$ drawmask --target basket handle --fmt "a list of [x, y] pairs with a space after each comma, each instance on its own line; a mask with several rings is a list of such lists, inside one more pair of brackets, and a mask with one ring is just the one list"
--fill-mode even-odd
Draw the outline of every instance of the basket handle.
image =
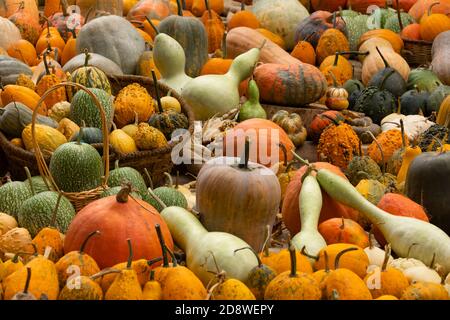
[[35, 125], [39, 109], [47, 96], [56, 90], [62, 87], [73, 87], [84, 91], [93, 99], [96, 106], [99, 109], [102, 123], [103, 143], [104, 176], [103, 177], [102, 186], [106, 186], [109, 174], [109, 163], [110, 159], [109, 150], [109, 131], [107, 127], [106, 115], [103, 107], [95, 95], [86, 87], [80, 84], [72, 82], [62, 82], [48, 89], [41, 97], [33, 111], [31, 124], [32, 134], [32, 141], [39, 171], [44, 178], [48, 178], [56, 191], [60, 191], [54, 180], [46, 163], [36, 138], [35, 131]]

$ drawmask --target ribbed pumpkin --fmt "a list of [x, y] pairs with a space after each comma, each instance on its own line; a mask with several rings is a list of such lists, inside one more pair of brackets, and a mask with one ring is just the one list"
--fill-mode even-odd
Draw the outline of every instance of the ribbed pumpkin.
[[214, 11], [210, 8], [209, 1], [211, 0], [204, 0], [206, 4], [207, 10], [203, 14], [201, 18], [202, 23], [204, 24], [208, 39], [208, 52], [212, 53], [221, 48], [223, 35], [225, 31], [225, 27], [219, 15]]
[[[57, 85], [61, 83], [61, 80], [53, 73], [49, 69], [47, 61], [46, 54], [45, 52], [43, 61], [45, 68], [45, 75], [41, 78], [37, 84], [35, 89], [37, 93], [41, 96], [52, 87]], [[44, 100], [47, 107], [50, 108], [55, 104], [62, 101], [66, 101], [66, 91], [64, 87], [60, 87], [50, 93]]]
[[318, 63], [322, 63], [325, 58], [331, 55], [333, 55], [337, 52], [342, 51], [349, 51], [350, 47], [349, 43], [345, 35], [339, 30], [334, 28], [330, 28], [324, 32], [321, 36], [317, 45], [316, 50], [317, 59]]
[[29, 66], [33, 66], [35, 64], [37, 57], [36, 51], [33, 45], [29, 41], [22, 39], [13, 43], [7, 48], [7, 52], [9, 56], [17, 59], [29, 65]]
[[[148, 260], [160, 257], [162, 252], [157, 239], [155, 225], [159, 224], [167, 246], [173, 251], [173, 241], [167, 226], [155, 209], [144, 201], [129, 199], [131, 187], [127, 186], [116, 196], [111, 196], [94, 201], [79, 211], [69, 228], [66, 234], [64, 246], [66, 252], [79, 248], [87, 234], [98, 229], [101, 235], [92, 239], [90, 243], [85, 247], [85, 252], [94, 258], [100, 268], [109, 267], [126, 260], [128, 256], [128, 249], [126, 243], [126, 238], [132, 239], [134, 258], [136, 260], [143, 258]], [[115, 250], [110, 250], [111, 243], [115, 243]]]
[[237, 27], [248, 27], [254, 29], [260, 28], [260, 24], [256, 16], [250, 11], [245, 10], [245, 3], [241, 1], [241, 11], [238, 12], [233, 15], [229, 21], [227, 25], [228, 30], [230, 30]]
[[114, 121], [119, 128], [121, 128], [126, 125], [134, 122], [135, 118], [135, 111], [138, 115], [138, 122], [146, 122], [154, 112], [154, 105], [152, 97], [148, 93], [146, 89], [137, 83], [133, 83], [120, 90], [115, 99], [114, 104]]
[[378, 29], [374, 30], [371, 30], [363, 34], [360, 38], [358, 47], [362, 47], [360, 46], [367, 40], [371, 38], [376, 37], [384, 39], [390, 42], [395, 52], [400, 54], [404, 46], [404, 43], [400, 36], [396, 33], [390, 30], [386, 29]]
[[[96, 88], [101, 89], [111, 95], [111, 86], [108, 78], [104, 72], [97, 67], [89, 66], [89, 60], [91, 57], [88, 51], [85, 49], [85, 61], [84, 66], [79, 68], [72, 72], [71, 77], [71, 81], [80, 84], [89, 88]], [[72, 90], [73, 94], [78, 91], [75, 87]]]
[[[198, 17], [202, 16], [205, 11], [207, 11], [207, 6], [206, 8], [205, 0], [193, 0], [192, 4], [191, 11], [194, 15]], [[221, 15], [224, 11], [224, 0], [209, 0], [209, 4], [212, 10], [214, 10], [217, 14]]]
[[430, 6], [426, 14], [423, 15], [420, 21], [420, 34], [422, 39], [428, 41], [433, 41], [436, 36], [445, 31], [450, 30], [450, 19], [447, 15], [439, 13], [432, 13], [432, 9], [436, 4], [440, 4], [437, 2]]

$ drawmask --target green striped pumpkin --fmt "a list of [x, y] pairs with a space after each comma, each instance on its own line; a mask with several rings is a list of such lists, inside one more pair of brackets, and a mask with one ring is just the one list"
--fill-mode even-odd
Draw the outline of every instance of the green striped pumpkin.
[[365, 15], [358, 15], [354, 17], [345, 17], [344, 20], [346, 23], [347, 35], [349, 42], [351, 51], [356, 51], [358, 48], [359, 40], [362, 34], [369, 31], [368, 22], [369, 16]]
[[[26, 228], [30, 233], [33, 238], [41, 229], [52, 225], [52, 219], [59, 195], [57, 192], [51, 191], [47, 191], [38, 194], [24, 201], [19, 210], [18, 215], [18, 222], [20, 226]], [[66, 232], [70, 224], [76, 213], [74, 208], [68, 199], [62, 196], [59, 202], [56, 215], [55, 228], [62, 233]]]
[[[89, 88], [95, 88], [102, 89], [108, 93], [108, 94], [112, 94], [111, 87], [110, 83], [108, 78], [104, 72], [98, 68], [90, 66], [85, 66], [75, 70], [71, 75], [71, 80], [76, 83], [80, 84]], [[74, 93], [78, 91], [75, 87], [73, 90]]]
[[[100, 195], [100, 198], [116, 195], [119, 193], [122, 188], [121, 186], [117, 186], [115, 187], [109, 188], [104, 190]], [[130, 195], [136, 199], [142, 199], [141, 195], [140, 194], [136, 192], [132, 192]]]
[[165, 135], [166, 139], [171, 140], [171, 134], [177, 129], [187, 129], [189, 125], [189, 122], [186, 115], [172, 111], [167, 111], [165, 112], [157, 113], [152, 115], [148, 121], [149, 125], [161, 131]]
[[91, 190], [100, 186], [104, 172], [102, 158], [95, 148], [88, 144], [75, 142], [70, 142], [60, 145], [54, 152], [51, 158], [49, 168], [56, 184], [59, 188], [65, 192], [78, 192]]
[[31, 190], [28, 184], [18, 181], [10, 182], [5, 184], [0, 187], [0, 212], [2, 212], [10, 215], [17, 219], [17, 215], [21, 205], [26, 200], [32, 196]]
[[138, 192], [145, 201], [149, 200], [150, 196], [147, 190], [147, 186], [141, 174], [135, 169], [131, 167], [119, 167], [119, 163], [117, 160], [115, 163], [115, 169], [110, 171], [108, 178], [108, 182], [107, 183], [109, 187], [116, 187], [120, 188], [124, 183], [130, 182], [132, 185]]
[[[80, 90], [72, 97], [70, 112], [70, 119], [75, 122], [79, 127], [83, 126], [83, 119], [86, 127], [91, 127], [102, 128], [102, 123], [100, 113], [94, 101], [89, 94], [84, 91]], [[95, 95], [101, 104], [106, 114], [107, 125], [108, 131], [111, 127], [114, 113], [113, 99], [112, 96], [102, 89], [91, 88], [92, 93]]]
[[[51, 186], [49, 182], [45, 182], [43, 177], [41, 176], [33, 176], [31, 179], [31, 183], [35, 194], [41, 193], [47, 191], [52, 191]], [[29, 183], [30, 180], [28, 179], [23, 182], [28, 183]]]

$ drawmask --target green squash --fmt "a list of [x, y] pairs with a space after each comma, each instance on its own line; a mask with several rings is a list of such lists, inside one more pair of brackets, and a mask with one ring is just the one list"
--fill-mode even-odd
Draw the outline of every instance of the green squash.
[[[168, 187], [164, 186], [165, 187], [159, 187], [153, 190], [153, 193], [168, 207], [173, 206], [180, 207], [184, 209], [187, 209], [188, 204], [186, 199], [182, 193], [176, 189], [172, 187]], [[149, 202], [158, 212], [161, 212], [164, 208], [152, 197]]]
[[382, 173], [380, 168], [374, 160], [368, 156], [355, 156], [350, 162], [345, 173], [349, 180], [352, 184], [354, 186], [358, 185], [359, 182], [364, 179], [377, 179]]
[[356, 11], [352, 10], [350, 6], [348, 9], [340, 9], [339, 12], [340, 17], [345, 18], [353, 18], [359, 15], [361, 15]]
[[[94, 127], [82, 127], [82, 135], [80, 139], [82, 143], [83, 142], [88, 144], [92, 144], [103, 143], [103, 134], [101, 129]], [[80, 133], [80, 131], [78, 131], [72, 136], [71, 141], [77, 141]]]
[[420, 91], [424, 91], [433, 92], [437, 88], [443, 84], [439, 79], [436, 74], [432, 71], [428, 69], [422, 68], [416, 68], [411, 71], [408, 77], [407, 86], [407, 90], [411, 90], [415, 88]]
[[347, 91], [349, 96], [355, 91], [361, 91], [365, 88], [361, 81], [354, 79], [350, 79], [345, 82], [343, 88]]
[[[109, 188], [105, 190], [100, 194], [100, 198], [116, 195], [122, 190], [122, 188], [121, 186], [117, 186], [115, 187]], [[142, 198], [140, 194], [136, 192], [131, 192], [131, 194], [130, 195], [136, 199], [138, 199], [142, 200]]]
[[192, 17], [183, 17], [182, 9], [179, 5], [178, 11], [178, 15], [172, 15], [162, 20], [158, 27], [160, 33], [165, 33], [173, 38], [183, 47], [186, 57], [185, 71], [188, 76], [195, 77], [201, 74], [200, 73], [201, 69], [208, 59], [208, 39], [205, 27], [199, 19]]
[[426, 110], [426, 105], [429, 93], [425, 91], [420, 92], [415, 89], [405, 92], [400, 98], [401, 110], [401, 114], [410, 115], [419, 114], [422, 110]]
[[357, 51], [360, 37], [369, 30], [369, 26], [368, 22], [370, 17], [366, 15], [358, 15], [354, 17], [345, 17], [344, 20], [346, 24], [347, 34], [351, 51]]
[[439, 110], [440, 106], [445, 98], [449, 95], [450, 95], [450, 86], [442, 85], [435, 90], [431, 93], [427, 100], [426, 107], [426, 112], [425, 116], [429, 116], [432, 112], [436, 112], [436, 114]]
[[[86, 57], [84, 66], [79, 68], [72, 72], [71, 76], [71, 80], [76, 83], [80, 84], [89, 88], [97, 88], [102, 89], [111, 95], [111, 86], [107, 76], [103, 71], [96, 67], [90, 66], [89, 65], [90, 54], [86, 51], [85, 53]], [[73, 90], [74, 93], [78, 91], [76, 87]]]
[[[397, 15], [390, 15], [387, 19], [383, 29], [387, 29], [391, 30], [396, 33], [400, 33], [401, 31], [399, 20]], [[413, 17], [407, 13], [403, 12], [401, 14], [401, 19], [403, 27], [405, 27], [410, 24], [415, 23], [415, 21]]]
[[31, 180], [32, 187], [35, 194], [41, 193], [47, 191], [53, 191], [53, 190], [49, 182], [45, 182], [43, 177], [41, 176], [34, 176], [30, 178], [32, 179], [28, 179], [23, 182], [28, 183], [30, 183]]
[[[33, 238], [41, 229], [52, 225], [52, 220], [58, 200], [59, 194], [53, 191], [47, 191], [38, 194], [24, 201], [19, 210], [18, 215], [18, 222], [20, 226], [26, 228], [30, 233]], [[62, 195], [57, 208], [55, 224], [55, 228], [62, 233], [66, 232], [72, 220], [75, 216], [75, 210], [73, 206], [67, 198]]]
[[238, 121], [241, 122], [250, 119], [254, 118], [258, 118], [267, 119], [267, 115], [265, 110], [262, 107], [259, 101], [259, 90], [255, 80], [250, 80], [248, 85], [247, 94], [248, 100], [244, 103], [240, 109], [238, 117]]
[[33, 73], [29, 66], [22, 62], [14, 58], [10, 57], [6, 55], [0, 55], [0, 77], [2, 80], [2, 84], [5, 85], [11, 84], [15, 84], [17, 79], [20, 74], [24, 74], [31, 77]]
[[24, 201], [33, 196], [29, 184], [23, 182], [17, 181], [12, 181], [0, 186], [0, 212], [2, 212], [10, 215], [17, 219], [17, 217], [20, 207]]
[[[70, 119], [75, 122], [78, 126], [82, 126], [84, 120], [86, 127], [91, 127], [102, 128], [102, 123], [100, 113], [94, 101], [89, 94], [84, 91], [80, 90], [73, 97], [71, 103]], [[105, 112], [107, 123], [107, 129], [110, 130], [113, 121], [114, 109], [113, 100], [112, 96], [102, 89], [94, 88], [90, 89], [100, 102]]]
[[383, 29], [388, 19], [393, 16], [396, 16], [396, 10], [395, 10], [391, 8], [377, 8], [377, 9], [373, 11], [369, 17], [368, 22], [369, 30], [379, 29]]
[[[29, 124], [31, 123], [32, 115], [33, 111], [26, 106], [21, 103], [17, 102], [12, 102], [0, 109], [0, 130], [10, 138], [17, 138], [21, 137], [23, 129]], [[53, 128], [57, 128], [59, 123], [48, 117], [40, 115], [37, 115], [36, 122], [37, 124], [41, 124], [49, 126]]]
[[69, 142], [63, 144], [56, 149], [51, 157], [49, 169], [57, 186], [65, 192], [78, 192], [91, 190], [100, 186], [104, 172], [103, 163], [102, 158], [95, 148], [88, 144], [80, 142]]
[[147, 186], [141, 174], [135, 169], [131, 167], [119, 167], [119, 162], [118, 159], [115, 163], [115, 168], [109, 172], [107, 185], [112, 188], [113, 187], [121, 187], [125, 183], [130, 182], [140, 195], [143, 200], [147, 201], [151, 198], [147, 190]]

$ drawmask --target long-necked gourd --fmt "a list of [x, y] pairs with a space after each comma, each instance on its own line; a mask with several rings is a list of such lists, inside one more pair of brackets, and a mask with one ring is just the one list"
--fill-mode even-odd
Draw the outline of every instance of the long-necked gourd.
[[215, 115], [222, 115], [231, 110], [238, 107], [240, 99], [239, 88], [239, 84], [244, 80], [248, 78], [252, 73], [255, 65], [259, 59], [260, 53], [260, 48], [253, 48], [235, 58], [232, 63], [228, 72], [223, 75], [206, 75], [197, 77], [185, 85], [181, 94], [183, 99], [192, 107], [196, 120], [206, 120]]
[[[322, 248], [326, 247], [326, 242], [318, 230], [318, 223], [320, 214], [322, 207], [322, 193], [319, 184], [314, 176], [308, 175], [303, 181], [301, 190], [299, 196], [299, 203], [301, 226], [301, 231], [294, 236], [292, 242], [296, 249], [302, 251], [303, 247], [310, 256], [317, 256]], [[311, 263], [315, 263], [315, 259], [309, 258]]]
[[183, 87], [194, 78], [192, 78], [186, 75], [185, 70], [185, 66], [186, 60], [185, 53], [182, 47], [175, 39], [164, 33], [159, 33], [155, 38], [153, 48], [153, 56], [154, 62], [161, 75], [159, 82], [164, 84], [173, 89], [176, 93], [181, 94]]
[[249, 250], [243, 250], [235, 252], [238, 249], [250, 246], [245, 242], [232, 234], [221, 232], [208, 232], [196, 217], [188, 211], [179, 207], [167, 207], [160, 214], [167, 224], [174, 240], [177, 244], [186, 254], [186, 261], [187, 265], [205, 285], [216, 276], [210, 272], [216, 270], [216, 263], [225, 271], [228, 277], [237, 279], [245, 283], [252, 269], [258, 266], [258, 262], [253, 253]]
[[405, 257], [414, 258], [420, 260], [428, 265], [434, 258], [436, 263], [442, 266], [444, 273], [450, 272], [450, 238], [443, 230], [432, 224], [414, 218], [392, 215], [378, 208], [363, 197], [348, 181], [325, 169], [319, 169], [317, 175], [317, 179], [320, 185], [329, 196], [341, 203], [358, 210], [362, 213], [375, 225], [380, 229], [387, 242], [390, 243], [395, 253], [401, 257]]

